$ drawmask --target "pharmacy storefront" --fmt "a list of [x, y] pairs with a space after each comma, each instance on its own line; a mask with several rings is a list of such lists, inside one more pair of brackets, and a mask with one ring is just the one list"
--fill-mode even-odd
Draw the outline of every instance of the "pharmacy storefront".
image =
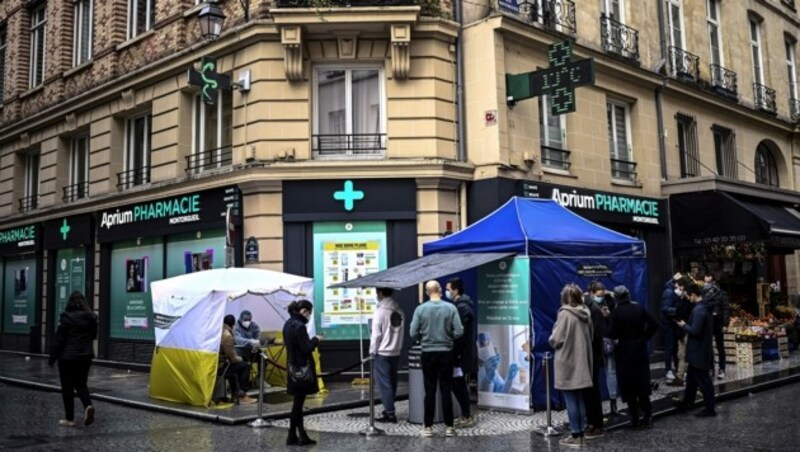
[[40, 338], [41, 318], [41, 294], [39, 282], [42, 276], [41, 227], [37, 224], [30, 224], [7, 229], [0, 231], [0, 252], [2, 267], [0, 278], [2, 289], [2, 321], [0, 325], [2, 333], [1, 349], [40, 352], [40, 343], [36, 338]]

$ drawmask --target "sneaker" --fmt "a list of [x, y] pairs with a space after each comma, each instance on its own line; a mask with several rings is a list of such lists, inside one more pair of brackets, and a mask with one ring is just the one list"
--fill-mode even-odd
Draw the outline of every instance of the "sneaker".
[[456, 431], [454, 427], [447, 427], [445, 431], [445, 436], [448, 437], [453, 437], [457, 435]]
[[392, 423], [396, 424], [398, 421], [397, 422], [397, 417], [395, 415], [391, 415], [384, 412], [381, 417], [377, 417], [375, 418], [375, 422], [384, 423]]
[[675, 379], [675, 375], [672, 370], [668, 370], [666, 374], [666, 379], [669, 380], [673, 380]]
[[584, 438], [588, 440], [593, 439], [600, 438], [604, 436], [604, 431], [602, 428], [596, 427], [589, 427], [588, 429], [587, 427], [585, 434], [584, 433]]
[[462, 417], [456, 420], [455, 423], [455, 428], [471, 428], [475, 426], [475, 421], [473, 417], [469, 416], [470, 417]]
[[433, 437], [434, 435], [434, 433], [432, 427], [425, 427], [421, 430], [420, 435], [422, 437]]
[[564, 438], [559, 441], [559, 445], [563, 447], [580, 448], [584, 446], [584, 438], [580, 437], [576, 438], [570, 435]]
[[91, 405], [89, 405], [85, 410], [84, 425], [87, 426], [91, 425], [94, 421], [95, 413], [95, 408]]
[[717, 379], [725, 379], [725, 371], [722, 369], [720, 369], [717, 375]]
[[76, 425], [74, 421], [62, 420], [64, 419], [60, 420], [59, 420], [58, 424], [61, 426], [68, 427], [73, 427]]

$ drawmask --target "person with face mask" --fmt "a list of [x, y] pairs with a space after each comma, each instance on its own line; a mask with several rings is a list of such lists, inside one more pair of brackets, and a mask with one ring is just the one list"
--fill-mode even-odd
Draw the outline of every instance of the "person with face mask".
[[[606, 300], [606, 292], [604, 284], [598, 281], [593, 281], [589, 286], [589, 290], [584, 296], [584, 303], [589, 310], [593, 327], [592, 344], [593, 363], [592, 372], [592, 386], [583, 392], [584, 404], [586, 408], [587, 421], [588, 425], [584, 435], [587, 440], [604, 436], [603, 426], [604, 426], [603, 418], [600, 374], [606, 363], [606, 356], [604, 344], [604, 338], [607, 327], [607, 318], [610, 313], [609, 304]], [[616, 393], [612, 402], [616, 405]]]
[[[688, 321], [694, 306], [689, 300], [686, 289], [695, 283], [689, 276], [684, 276], [677, 282], [675, 292], [680, 296], [675, 309], [675, 320]], [[677, 343], [677, 357], [678, 361], [677, 370], [677, 374], [673, 380], [667, 382], [667, 385], [680, 387], [684, 385], [684, 380], [687, 370], [686, 349], [687, 345], [686, 334], [683, 329], [678, 328], [676, 333]]]
[[256, 403], [256, 399], [251, 398], [247, 396], [245, 388], [249, 378], [250, 365], [245, 361], [236, 353], [234, 345], [233, 327], [236, 321], [234, 315], [226, 315], [223, 322], [222, 339], [221, 337], [219, 364], [220, 368], [224, 368], [225, 364], [230, 363], [225, 374], [228, 379], [232, 387], [237, 394], [239, 403], [246, 404]]
[[471, 414], [471, 404], [468, 387], [471, 372], [475, 366], [475, 335], [476, 331], [475, 308], [472, 300], [464, 291], [463, 281], [458, 277], [454, 277], [446, 283], [446, 296], [456, 307], [464, 332], [462, 336], [455, 340], [453, 348], [455, 367], [460, 369], [459, 376], [453, 378], [452, 390], [460, 406], [461, 412], [461, 418], [455, 420], [455, 428], [467, 428], [474, 427], [475, 421]]
[[681, 290], [678, 289], [677, 282], [684, 276], [680, 273], [677, 273], [665, 283], [661, 298], [661, 328], [664, 344], [664, 353], [665, 375], [668, 382], [675, 380], [676, 376], [673, 370], [678, 371], [678, 336], [679, 332], [675, 325], [674, 321], [676, 317], [676, 309], [683, 295]]
[[713, 273], [708, 272], [704, 277], [703, 298], [707, 300], [713, 320], [713, 335], [716, 346], [718, 357], [718, 363], [719, 369], [717, 373], [717, 379], [725, 379], [726, 361], [726, 356], [724, 342], [724, 327], [728, 325], [729, 319], [729, 306], [727, 293], [720, 288]]
[[373, 319], [370, 341], [370, 354], [374, 360], [376, 384], [379, 390], [384, 411], [380, 417], [375, 419], [376, 422], [398, 423], [394, 404], [397, 388], [400, 356], [403, 348], [404, 334], [404, 315], [400, 306], [392, 297], [394, 291], [389, 288], [376, 288], [379, 303]]
[[244, 310], [239, 314], [239, 319], [236, 323], [233, 330], [235, 343], [236, 352], [246, 361], [251, 363], [257, 360], [258, 353], [258, 349], [261, 345], [260, 340], [261, 331], [259, 325], [252, 320], [252, 313], [248, 310]]
[[709, 417], [716, 416], [714, 388], [709, 372], [713, 369], [713, 351], [712, 347], [713, 333], [713, 321], [708, 302], [703, 298], [701, 286], [693, 284], [688, 287], [687, 293], [690, 301], [694, 306], [688, 321], [678, 320], [677, 325], [687, 333], [687, 347], [686, 356], [688, 363], [686, 387], [684, 393], [683, 401], [677, 403], [677, 408], [682, 411], [693, 407], [698, 387], [703, 397], [704, 409], [695, 414], [699, 417]]

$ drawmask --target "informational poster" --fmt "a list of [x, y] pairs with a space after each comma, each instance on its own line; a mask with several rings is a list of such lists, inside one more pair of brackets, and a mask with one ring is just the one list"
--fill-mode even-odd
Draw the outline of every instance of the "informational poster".
[[154, 239], [141, 239], [136, 242], [124, 242], [115, 245], [112, 251], [111, 266], [110, 333], [110, 337], [117, 339], [154, 340], [152, 301], [150, 291], [150, 282], [163, 278], [163, 258], [164, 248], [161, 237]]
[[32, 257], [8, 258], [5, 263], [4, 279], [5, 283], [4, 293], [3, 326], [3, 332], [8, 333], [28, 334], [30, 326], [35, 324], [35, 315], [37, 310], [36, 295], [36, 260]]
[[56, 255], [55, 284], [55, 300], [53, 329], [57, 328], [59, 316], [64, 310], [71, 294], [75, 291], [79, 291], [86, 296], [86, 271], [87, 265], [85, 248], [69, 248], [58, 250]]
[[350, 280], [385, 269], [387, 264], [386, 247], [386, 227], [384, 222], [332, 222], [330, 223], [315, 223], [314, 228], [314, 251], [315, 308], [316, 324], [326, 335], [326, 339], [339, 340], [350, 340], [369, 337], [367, 326], [377, 307], [375, 288], [341, 289], [327, 289], [331, 285]]
[[225, 268], [225, 229], [220, 229], [170, 236], [167, 243], [167, 278], [194, 272]]
[[477, 272], [478, 284], [477, 307], [478, 323], [477, 347], [479, 360], [478, 383], [478, 405], [486, 408], [506, 410], [517, 412], [528, 412], [530, 408], [530, 387], [531, 363], [529, 354], [531, 337], [529, 316], [530, 288], [529, 260], [526, 256], [492, 262], [479, 267]]

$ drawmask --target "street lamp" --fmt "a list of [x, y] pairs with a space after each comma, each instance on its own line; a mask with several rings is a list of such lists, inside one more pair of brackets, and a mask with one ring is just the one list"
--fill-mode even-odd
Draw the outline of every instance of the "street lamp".
[[226, 18], [225, 14], [215, 1], [212, 3], [206, 3], [198, 14], [198, 17], [202, 36], [207, 40], [213, 40], [219, 37], [221, 33], [223, 24]]

